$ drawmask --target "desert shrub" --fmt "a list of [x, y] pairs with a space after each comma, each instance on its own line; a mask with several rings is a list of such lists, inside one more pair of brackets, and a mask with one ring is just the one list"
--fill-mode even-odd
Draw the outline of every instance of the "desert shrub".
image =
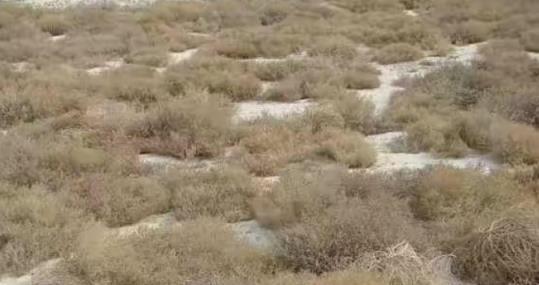
[[219, 221], [207, 219], [198, 219], [184, 222], [180, 228], [162, 229], [141, 232], [123, 239], [112, 239], [108, 238], [104, 229], [97, 227], [91, 229], [81, 236], [78, 248], [72, 260], [75, 272], [94, 283], [129, 284], [181, 284], [213, 282], [255, 282], [267, 273], [271, 272], [273, 263], [270, 257], [265, 254], [246, 246], [236, 239], [233, 233]]
[[535, 128], [526, 125], [500, 120], [491, 126], [490, 132], [491, 134], [490, 138], [491, 140], [493, 152], [502, 158], [503, 160], [512, 164], [533, 164], [539, 161], [539, 151], [536, 146], [539, 142], [539, 134]]
[[166, 49], [151, 47], [147, 47], [149, 48], [144, 48], [133, 50], [128, 54], [125, 58], [126, 63], [131, 64], [140, 64], [149, 66], [153, 66], [157, 67], [166, 65], [168, 60], [168, 54]]
[[449, 28], [449, 37], [452, 43], [459, 44], [468, 44], [480, 42], [484, 41], [489, 38], [491, 29], [491, 25], [488, 23], [475, 20], [469, 20], [471, 21], [462, 22], [454, 25]]
[[31, 122], [35, 120], [38, 115], [34, 107], [29, 98], [22, 98], [19, 96], [2, 96], [0, 104], [0, 126], [5, 127], [10, 126], [18, 123], [27, 122]]
[[172, 204], [177, 219], [182, 220], [189, 219], [193, 219], [206, 216], [217, 217], [228, 222], [236, 222], [249, 218], [249, 211], [248, 202], [255, 194], [255, 188], [250, 176], [244, 170], [237, 168], [223, 168], [225, 167], [202, 172], [171, 171], [165, 178], [165, 185], [172, 191]]
[[460, 275], [478, 284], [531, 284], [536, 282], [539, 275], [538, 267], [539, 241], [536, 233], [537, 225], [530, 217], [520, 217], [506, 217], [495, 221], [487, 227], [480, 229], [457, 242], [454, 246], [454, 250], [456, 257], [456, 266]]
[[479, 171], [460, 170], [443, 167], [437, 167], [428, 171], [419, 178], [419, 182], [415, 192], [415, 200], [411, 203], [416, 217], [427, 220], [443, 220], [447, 221], [453, 219], [476, 220], [481, 215], [505, 210], [517, 201], [521, 201], [523, 197], [514, 183], [504, 177], [498, 176], [484, 176]]
[[334, 129], [326, 129], [319, 134], [317, 138], [321, 139], [320, 148], [316, 149], [316, 154], [329, 159], [342, 163], [351, 168], [366, 168], [372, 165], [376, 162], [376, 153], [372, 146], [364, 140], [364, 138], [360, 133], [338, 131]]
[[170, 191], [151, 178], [139, 177], [133, 178], [129, 177], [125, 178], [114, 179], [111, 181], [106, 181], [100, 193], [101, 197], [100, 205], [96, 211], [97, 216], [104, 221], [110, 226], [121, 226], [134, 223], [150, 215], [164, 213], [170, 209]]
[[167, 71], [165, 84], [168, 92], [174, 96], [184, 95], [192, 89], [205, 89], [212, 93], [216, 93], [223, 94], [235, 101], [248, 100], [258, 96], [261, 90], [261, 84], [260, 80], [250, 73], [246, 66], [232, 60], [219, 57], [210, 57], [208, 58], [200, 58], [178, 65]]
[[309, 51], [309, 55], [314, 56], [321, 56], [332, 57], [341, 60], [353, 60], [358, 54], [355, 44], [350, 40], [346, 38], [342, 37], [337, 37], [333, 38], [325, 38], [321, 40], [313, 42], [313, 47]]
[[105, 169], [111, 162], [111, 156], [103, 150], [76, 145], [69, 145], [59, 144], [50, 146], [46, 152], [42, 152], [42, 156], [40, 159], [40, 166], [64, 173], [71, 173], [75, 174], [83, 172], [97, 171]]
[[372, 194], [364, 199], [357, 197], [347, 197], [344, 182], [349, 174], [345, 169], [337, 167], [318, 167], [311, 170], [304, 170], [300, 166], [291, 168], [282, 175], [279, 183], [274, 190], [264, 197], [266, 200], [262, 209], [255, 208], [255, 215], [264, 225], [276, 228], [284, 249], [283, 261], [291, 268], [300, 271], [309, 271], [319, 273], [341, 269], [358, 260], [365, 253], [383, 249], [393, 243], [408, 240], [414, 244], [422, 239], [422, 230], [414, 220], [406, 202], [387, 193], [372, 190]]
[[329, 128], [345, 128], [345, 121], [343, 117], [332, 104], [325, 104], [323, 105], [317, 106], [309, 109], [304, 116], [312, 132], [316, 133]]
[[98, 80], [102, 80], [101, 88], [107, 97], [114, 100], [132, 102], [140, 105], [146, 107], [161, 100], [162, 98], [166, 98], [167, 95], [161, 86], [159, 80], [152, 70], [140, 68], [125, 67], [102, 75], [101, 74]]
[[65, 34], [70, 28], [70, 23], [61, 15], [51, 14], [47, 14], [39, 19], [37, 23], [43, 32], [46, 32], [54, 36]]
[[340, 75], [343, 84], [345, 88], [350, 89], [371, 89], [376, 88], [381, 84], [378, 78], [379, 72], [374, 68], [370, 65], [360, 63], [356, 64], [354, 63], [351, 67], [344, 70], [342, 75]]
[[139, 139], [137, 143], [141, 152], [152, 152], [173, 155], [181, 158], [194, 157], [208, 157], [216, 155], [222, 151], [231, 127], [231, 119], [232, 111], [228, 100], [218, 96], [205, 93], [193, 93], [159, 105], [145, 114], [143, 118], [133, 123], [127, 130], [128, 134]]
[[358, 285], [388, 285], [387, 280], [380, 274], [374, 272], [370, 272], [354, 268], [353, 266], [344, 270], [331, 272], [318, 276], [314, 274], [306, 273], [282, 273], [270, 279], [264, 280], [258, 284], [261, 285], [269, 285], [273, 284], [290, 285], [303, 285], [326, 284], [345, 285], [343, 284]]
[[15, 135], [13, 136], [0, 136], [0, 144], [4, 151], [0, 155], [1, 160], [0, 175], [1, 179], [8, 182], [19, 185], [30, 185], [38, 181], [40, 176], [39, 169], [39, 163], [40, 147], [34, 140], [20, 136]]
[[491, 147], [490, 131], [493, 121], [493, 116], [484, 110], [478, 110], [474, 112], [467, 112], [462, 114], [462, 125], [460, 133], [460, 136], [467, 146], [473, 149], [484, 151], [488, 151]]
[[144, 18], [140, 21], [147, 22], [151, 20], [155, 20], [162, 21], [168, 24], [174, 23], [193, 22], [197, 20], [201, 17], [206, 13], [206, 7], [200, 3], [190, 2], [161, 2], [163, 3], [158, 3], [152, 6], [144, 14]]
[[532, 52], [539, 52], [539, 29], [529, 31], [525, 32], [522, 36], [522, 43], [526, 50]]
[[289, 60], [281, 62], [256, 63], [252, 68], [254, 73], [260, 80], [271, 81], [276, 81], [281, 80], [292, 74], [301, 70], [305, 66], [302, 62], [294, 60]]
[[459, 134], [460, 132], [460, 124], [456, 120], [448, 121], [443, 117], [428, 115], [423, 117], [415, 123], [409, 124], [406, 128], [407, 138], [406, 136], [407, 145], [411, 150], [420, 151], [428, 151], [436, 153], [443, 156], [449, 156], [458, 157], [466, 154], [468, 149]]
[[261, 25], [266, 26], [273, 25], [281, 22], [286, 19], [289, 14], [292, 7], [286, 3], [281, 1], [277, 3], [269, 3], [263, 6], [260, 17], [260, 21]]
[[364, 133], [368, 133], [372, 131], [374, 127], [374, 105], [370, 101], [363, 99], [359, 98], [354, 95], [348, 95], [348, 94], [335, 99], [332, 103], [338, 113], [343, 117], [346, 128]]
[[219, 55], [232, 58], [237, 58], [241, 59], [254, 58], [260, 56], [258, 48], [252, 43], [248, 42], [243, 42], [240, 40], [229, 39], [225, 39], [220, 41], [213, 45], [213, 48], [216, 52]]
[[73, 250], [76, 238], [86, 220], [80, 210], [70, 207], [63, 200], [59, 193], [54, 193], [41, 186], [35, 186], [31, 188], [19, 187], [2, 184], [0, 188], [0, 230], [1, 234], [6, 240], [0, 251], [0, 269], [3, 273], [20, 274], [25, 273], [41, 263], [68, 253]]
[[417, 60], [423, 57], [422, 51], [415, 47], [409, 44], [403, 43], [397, 43], [395, 44], [387, 45], [376, 52], [374, 59], [379, 62], [383, 64], [391, 64], [400, 62], [413, 61]]

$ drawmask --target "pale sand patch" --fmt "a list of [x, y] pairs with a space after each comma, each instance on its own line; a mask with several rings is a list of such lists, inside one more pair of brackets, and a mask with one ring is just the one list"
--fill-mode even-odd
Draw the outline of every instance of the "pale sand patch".
[[405, 140], [405, 133], [401, 132], [390, 132], [388, 133], [366, 136], [366, 140], [372, 144], [377, 151], [377, 160], [375, 164], [366, 171], [371, 172], [390, 172], [402, 170], [413, 170], [422, 169], [430, 166], [441, 165], [451, 166], [457, 168], [471, 168], [478, 169], [487, 174], [492, 172], [501, 168], [502, 166], [492, 155], [472, 153], [465, 157], [461, 158], [438, 158], [428, 153], [423, 152], [417, 153], [395, 153], [391, 151], [394, 145]]
[[50, 41], [55, 42], [61, 41], [65, 39], [66, 39], [67, 35], [58, 35], [56, 36], [51, 36], [49, 39]]
[[418, 17], [419, 16], [417, 12], [413, 10], [404, 10], [403, 13], [408, 16], [414, 17]]
[[[367, 90], [357, 90], [357, 96], [370, 99], [375, 104], [375, 114], [380, 115], [386, 110], [392, 96], [395, 92], [403, 90], [404, 88], [392, 85], [397, 80], [406, 77], [421, 77], [448, 64], [456, 63], [469, 64], [472, 60], [476, 58], [479, 44], [475, 44], [459, 47], [455, 47], [454, 51], [446, 57], [427, 57], [417, 61], [385, 65], [374, 63], [372, 64], [382, 73], [379, 75], [380, 85], [378, 88]], [[426, 62], [430, 64], [421, 64]]]
[[118, 60], [114, 60], [105, 62], [103, 66], [96, 67], [88, 69], [85, 71], [90, 75], [98, 75], [104, 72], [113, 70], [122, 67], [125, 63], [122, 58]]
[[154, 154], [140, 154], [139, 157], [139, 161], [143, 166], [148, 167], [151, 171], [155, 172], [164, 171], [168, 171], [172, 169], [184, 169], [198, 171], [207, 171], [217, 167], [218, 163], [217, 161], [213, 160], [187, 159], [178, 159], [174, 157], [162, 155]]
[[198, 48], [193, 48], [195, 49], [190, 49], [180, 52], [173, 52], [169, 53], [169, 56], [168, 65], [172, 65], [180, 63], [191, 58], [198, 52]]
[[252, 62], [261, 64], [268, 63], [284, 62], [290, 60], [302, 60], [307, 59], [308, 55], [306, 51], [303, 51], [303, 52], [295, 54], [291, 54], [285, 57], [281, 58], [267, 58], [261, 57], [246, 59], [242, 59], [239, 61], [244, 62]]
[[265, 116], [269, 116], [275, 118], [284, 118], [290, 116], [301, 114], [316, 103], [310, 100], [300, 100], [293, 102], [273, 102], [251, 101], [240, 102], [236, 104], [237, 108], [237, 112], [233, 118], [234, 122], [243, 121], [251, 121]]
[[537, 52], [529, 52], [527, 53], [530, 58], [534, 60], [539, 61], [539, 53]]
[[31, 63], [23, 61], [23, 62], [12, 63], [11, 66], [12, 70], [17, 73], [23, 73], [35, 68], [35, 65]]

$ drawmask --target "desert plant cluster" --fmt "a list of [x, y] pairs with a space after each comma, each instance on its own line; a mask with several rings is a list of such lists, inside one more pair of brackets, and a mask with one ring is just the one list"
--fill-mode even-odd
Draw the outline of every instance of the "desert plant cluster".
[[[0, 3], [0, 285], [27, 284], [107, 285], [238, 284], [275, 285], [441, 285], [464, 284], [489, 285], [531, 285], [539, 282], [539, 2], [532, 0], [230, 0], [162, 1], [142, 6], [120, 6], [111, 1], [51, 9], [21, 3]], [[391, 154], [427, 158], [438, 163], [486, 155], [496, 162], [497, 168], [463, 167], [439, 163], [417, 167], [391, 165], [384, 169]], [[399, 140], [383, 146], [375, 139], [385, 134], [403, 133]], [[462, 47], [477, 47], [476, 54], [465, 60], [456, 50]], [[392, 76], [412, 66], [425, 72]], [[392, 93], [386, 108], [381, 110], [379, 98]]]

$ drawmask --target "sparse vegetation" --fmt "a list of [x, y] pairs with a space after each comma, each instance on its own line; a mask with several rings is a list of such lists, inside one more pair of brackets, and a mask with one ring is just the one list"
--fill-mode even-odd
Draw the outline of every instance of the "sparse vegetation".
[[[479, 285], [535, 284], [539, 281], [537, 203], [539, 188], [539, 60], [539, 2], [532, 0], [348, 0], [312, 1], [219, 0], [198, 2], [159, 1], [147, 7], [117, 7], [109, 4], [65, 9], [32, 8], [0, 3], [0, 279], [29, 273], [32, 284], [194, 285], [198, 284], [397, 285], [472, 283]], [[488, 165], [458, 169], [440, 165], [416, 169], [431, 161], [455, 162], [455, 167], [477, 158]], [[269, 115], [246, 121], [244, 114], [267, 109]], [[312, 104], [304, 112], [285, 115], [291, 102], [290, 108]], [[481, 56], [469, 61], [476, 46]], [[390, 95], [390, 106], [378, 113]]]

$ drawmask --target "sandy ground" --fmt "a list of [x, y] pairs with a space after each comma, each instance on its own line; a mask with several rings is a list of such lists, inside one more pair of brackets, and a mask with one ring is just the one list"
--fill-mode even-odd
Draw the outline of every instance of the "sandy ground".
[[196, 159], [182, 160], [169, 156], [160, 155], [154, 154], [140, 154], [139, 157], [139, 162], [150, 170], [154, 172], [165, 171], [175, 168], [187, 169], [196, 171], [198, 170], [203, 171], [214, 168], [218, 165], [218, 162], [211, 160], [200, 160]]
[[310, 100], [300, 100], [293, 102], [287, 102], [251, 101], [240, 102], [236, 104], [237, 108], [237, 112], [233, 119], [235, 122], [242, 121], [251, 121], [262, 117], [266, 115], [275, 118], [284, 118], [288, 116], [297, 115], [306, 111], [306, 109], [316, 104]]
[[102, 66], [96, 67], [88, 69], [85, 71], [90, 75], [98, 75], [104, 72], [113, 70], [122, 67], [125, 63], [122, 58], [117, 60], [108, 61]]
[[456, 47], [454, 51], [446, 57], [427, 57], [417, 61], [385, 65], [373, 64], [381, 73], [379, 77], [381, 83], [379, 87], [374, 89], [356, 91], [359, 97], [370, 99], [375, 105], [375, 114], [380, 115], [385, 111], [389, 104], [391, 96], [396, 92], [403, 89], [392, 84], [397, 80], [404, 77], [417, 77], [426, 75], [426, 74], [447, 64], [456, 63], [461, 63], [466, 64], [471, 62], [477, 53], [478, 44]]
[[308, 56], [307, 52], [303, 52], [295, 54], [292, 54], [282, 58], [266, 58], [260, 57], [240, 60], [240, 61], [245, 62], [251, 62], [263, 64], [265, 63], [269, 63], [282, 62], [290, 60], [303, 60], [307, 58]]

